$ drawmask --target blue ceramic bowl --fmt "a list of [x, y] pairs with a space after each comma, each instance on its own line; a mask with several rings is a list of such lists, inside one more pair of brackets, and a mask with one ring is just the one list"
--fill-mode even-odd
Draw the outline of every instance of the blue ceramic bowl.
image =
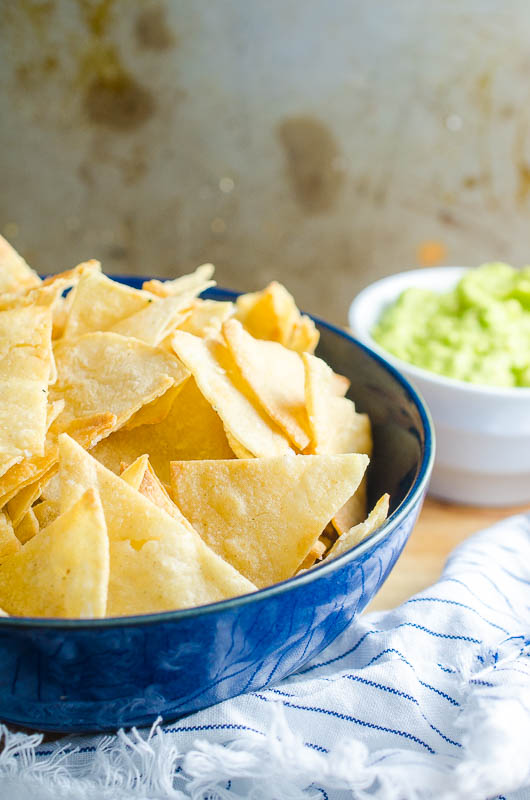
[[[244, 692], [261, 689], [298, 670], [339, 636], [371, 600], [388, 575], [401, 552], [418, 516], [432, 467], [434, 446], [431, 423], [422, 401], [408, 383], [393, 367], [339, 329], [316, 320], [321, 336], [318, 352], [334, 369], [352, 379], [351, 395], [360, 410], [369, 412], [374, 429], [374, 455], [369, 470], [369, 493], [372, 504], [385, 490], [391, 494], [391, 513], [385, 525], [352, 551], [295, 578], [250, 595], [197, 608], [133, 617], [82, 621], [0, 618], [0, 721], [40, 730], [70, 732], [107, 731], [123, 727], [150, 725], [158, 716], [169, 721]], [[232, 299], [234, 294], [215, 288], [204, 295], [219, 300]], [[122, 279], [140, 287], [141, 278]]]

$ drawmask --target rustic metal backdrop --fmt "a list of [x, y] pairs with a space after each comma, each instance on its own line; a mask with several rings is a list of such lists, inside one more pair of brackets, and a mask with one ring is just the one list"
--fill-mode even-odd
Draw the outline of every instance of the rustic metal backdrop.
[[422, 263], [474, 264], [498, 257], [520, 264], [530, 260], [528, 225], [530, 205], [530, 5], [524, 0], [406, 0], [269, 0], [265, 3], [240, 0], [146, 0], [1, 0], [0, 5], [1, 72], [0, 77], [0, 229], [37, 269], [54, 272], [88, 257], [100, 257], [106, 270], [171, 276], [208, 259], [217, 264], [219, 283], [240, 289], [254, 289], [274, 277], [282, 279], [306, 309], [342, 323], [353, 293], [374, 278]]

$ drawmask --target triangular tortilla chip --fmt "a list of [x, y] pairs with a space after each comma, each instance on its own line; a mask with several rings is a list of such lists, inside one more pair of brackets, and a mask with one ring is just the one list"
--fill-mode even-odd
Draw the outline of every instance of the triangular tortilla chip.
[[227, 347], [220, 342], [212, 339], [204, 340], [182, 331], [176, 331], [172, 340], [174, 350], [185, 365], [193, 374], [199, 389], [220, 417], [226, 430], [247, 450], [255, 456], [269, 456], [292, 452], [287, 440], [281, 431], [256, 402], [240, 376], [234, 361]]
[[40, 529], [38, 520], [32, 508], [29, 508], [24, 516], [14, 530], [16, 536], [21, 544], [24, 544], [35, 536], [36, 536]]
[[387, 518], [389, 507], [389, 495], [385, 494], [379, 499], [374, 508], [364, 522], [357, 524], [341, 535], [331, 549], [327, 557], [330, 558], [335, 558], [353, 548], [383, 524]]
[[208, 545], [260, 588], [285, 579], [293, 575], [334, 514], [355, 491], [368, 464], [368, 458], [361, 454], [329, 456], [289, 456], [241, 460], [172, 462], [171, 467], [171, 490], [174, 501]]
[[[354, 403], [348, 399], [337, 395], [337, 377], [330, 367], [322, 360], [305, 352], [302, 357], [305, 370], [306, 399], [311, 435], [310, 452], [324, 454], [359, 452], [371, 457], [373, 447], [370, 421], [368, 415], [357, 413]], [[333, 522], [339, 533], [343, 533], [366, 518], [366, 480], [364, 479], [356, 493], [335, 516]]]
[[11, 520], [9, 518], [4, 512], [0, 511], [0, 563], [10, 556], [19, 551], [21, 547], [21, 543], [15, 534]]
[[2, 400], [0, 407], [0, 475], [4, 474], [13, 464], [32, 454], [43, 455], [47, 425], [47, 395], [51, 366], [51, 311], [47, 308], [33, 306], [0, 311], [0, 396]]
[[62, 293], [76, 284], [83, 274], [100, 269], [99, 261], [85, 262], [70, 270], [51, 276], [36, 286], [29, 287], [15, 293], [6, 293], [0, 294], [0, 309], [5, 309], [31, 305], [50, 306], [55, 314], [55, 308], [61, 300]]
[[222, 331], [231, 353], [243, 377], [266, 412], [289, 437], [299, 450], [304, 450], [310, 442], [308, 414], [306, 408], [304, 366], [299, 354], [288, 349], [278, 342], [256, 339], [249, 334], [238, 320], [230, 319], [223, 324]]
[[75, 341], [61, 339], [55, 348], [58, 378], [50, 393], [52, 399], [64, 399], [66, 406], [53, 425], [54, 431], [64, 431], [72, 422], [103, 412], [114, 413], [117, 418], [116, 428], [120, 427], [142, 406], [163, 394], [172, 386], [185, 380], [189, 374], [179, 361], [169, 353], [134, 339], [110, 332], [95, 332], [78, 337]]
[[178, 295], [154, 300], [139, 311], [115, 324], [111, 330], [124, 336], [136, 338], [151, 346], [158, 346], [165, 337], [185, 320], [189, 312], [184, 310], [190, 302]]
[[167, 491], [149, 463], [149, 458], [145, 455], [140, 457], [121, 472], [121, 478], [138, 491], [144, 496], [175, 519], [186, 524], [186, 520], [181, 511], [171, 499]]
[[179, 329], [202, 338], [211, 337], [215, 337], [220, 331], [223, 322], [234, 314], [235, 310], [235, 305], [231, 302], [224, 302], [196, 299], [188, 317], [179, 325]]
[[273, 280], [263, 291], [239, 296], [236, 301], [236, 318], [240, 320], [248, 332], [255, 338], [279, 342], [290, 349], [300, 352], [306, 350], [313, 352], [319, 340], [319, 334], [312, 320], [305, 315], [301, 315], [292, 296], [283, 285]]
[[22, 616], [45, 617], [68, 617], [73, 618], [105, 616], [109, 566], [109, 549], [104, 517], [97, 493], [91, 490], [83, 494], [78, 502], [23, 546], [19, 552], [6, 559], [0, 566], [0, 604], [9, 614]]
[[169, 483], [169, 461], [174, 460], [203, 459], [225, 459], [233, 457], [221, 420], [199, 391], [193, 378], [189, 378], [174, 400], [168, 415], [159, 424], [145, 424], [130, 430], [122, 429], [103, 440], [92, 450], [93, 456], [118, 475], [121, 462], [131, 463], [140, 455], [147, 453], [156, 472], [165, 483]]
[[7, 241], [0, 235], [0, 293], [11, 292], [18, 292], [34, 286], [38, 286], [41, 282], [39, 276], [29, 267], [25, 261]]
[[120, 477], [127, 482], [130, 486], [138, 491], [141, 485], [149, 463], [149, 457], [146, 453], [137, 458], [132, 463], [128, 465], [124, 462], [120, 465]]
[[153, 301], [153, 297], [150, 293], [135, 289], [115, 281], [96, 271], [91, 271], [84, 275], [73, 290], [70, 308], [64, 331], [64, 338], [71, 338], [95, 331], [106, 331], [121, 320], [132, 315]]
[[191, 298], [198, 295], [207, 288], [215, 285], [215, 281], [210, 280], [214, 272], [214, 266], [208, 263], [200, 266], [191, 274], [184, 275], [172, 280], [162, 281], [155, 279], [143, 283], [142, 289], [160, 297], [167, 297], [171, 295], [185, 295]]
[[83, 491], [90, 487], [98, 488], [106, 520], [110, 544], [110, 571], [108, 605], [108, 616], [154, 612], [199, 605], [254, 591], [256, 587], [213, 552], [186, 521], [179, 523], [103, 466], [65, 434], [59, 438], [60, 448], [62, 507], [68, 506]]

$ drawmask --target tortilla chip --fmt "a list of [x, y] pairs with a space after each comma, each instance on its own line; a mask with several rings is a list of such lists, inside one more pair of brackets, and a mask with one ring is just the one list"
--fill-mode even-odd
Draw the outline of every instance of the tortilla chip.
[[268, 414], [289, 437], [299, 450], [304, 450], [310, 442], [309, 422], [306, 408], [304, 366], [300, 356], [277, 342], [255, 339], [246, 331], [238, 320], [230, 319], [223, 324], [222, 330], [230, 352], [241, 374], [259, 402]]
[[180, 510], [171, 499], [166, 489], [155, 473], [151, 466], [147, 454], [139, 458], [121, 472], [121, 478], [138, 491], [144, 496], [175, 519], [186, 524], [186, 521]]
[[182, 331], [176, 331], [172, 341], [174, 350], [194, 376], [199, 389], [220, 417], [226, 430], [247, 450], [255, 456], [268, 456], [292, 452], [287, 440], [275, 423], [264, 413], [253, 398], [238, 372], [228, 348], [222, 343], [212, 339], [204, 340]]
[[304, 571], [312, 567], [316, 562], [321, 560], [326, 550], [326, 544], [319, 538], [313, 546], [304, 560], [296, 572]]
[[19, 492], [7, 503], [6, 508], [13, 525], [15, 529], [32, 505], [40, 496], [42, 491], [42, 481], [37, 481], [28, 485]]
[[301, 354], [305, 352], [313, 354], [319, 341], [320, 335], [312, 319], [305, 315], [301, 315], [299, 320], [295, 322], [288, 341], [286, 345], [288, 348]]
[[[0, 508], [10, 501], [19, 491], [38, 480], [43, 488], [43, 495], [49, 496], [49, 490], [53, 483], [53, 478], [58, 468], [58, 450], [56, 436], [53, 431], [49, 431], [47, 436], [44, 456], [32, 456], [21, 461], [0, 477]], [[105, 413], [71, 423], [67, 432], [86, 449], [92, 448], [116, 426], [116, 415]]]
[[70, 270], [51, 276], [37, 285], [14, 292], [0, 294], [0, 308], [4, 310], [10, 308], [33, 305], [50, 306], [55, 313], [56, 308], [64, 298], [60, 297], [64, 292], [75, 285], [84, 273], [101, 269], [98, 261], [85, 262]]
[[42, 479], [43, 483], [45, 479], [49, 479], [54, 471], [57, 469], [57, 445], [48, 439], [44, 456], [34, 456], [24, 459], [13, 467], [0, 477], [0, 508], [10, 501], [19, 492], [30, 484]]
[[172, 387], [161, 396], [140, 408], [124, 425], [124, 429], [131, 430], [143, 425], [152, 425], [162, 422], [169, 414], [177, 396], [190, 379], [190, 378], [176, 386]]
[[[354, 404], [351, 400], [337, 395], [337, 377], [323, 360], [306, 353], [302, 357], [305, 370], [306, 390], [306, 398], [311, 434], [310, 452], [324, 454], [355, 452], [364, 453], [371, 457], [373, 448], [370, 421], [368, 415], [357, 413]], [[335, 516], [333, 522], [339, 533], [346, 531], [366, 518], [366, 480], [364, 480], [355, 494]]]
[[39, 532], [40, 528], [38, 520], [32, 508], [29, 508], [24, 516], [14, 530], [16, 536], [20, 543], [24, 544], [35, 536]]
[[80, 493], [90, 487], [98, 488], [106, 520], [110, 544], [110, 571], [108, 605], [108, 615], [113, 616], [161, 611], [198, 605], [253, 591], [255, 587], [232, 567], [210, 550], [187, 521], [178, 522], [103, 466], [66, 435], [60, 435], [60, 446], [62, 507], [68, 506]]
[[194, 379], [190, 377], [174, 400], [169, 413], [161, 423], [143, 425], [130, 431], [123, 428], [99, 443], [92, 451], [92, 455], [118, 475], [121, 462], [131, 463], [140, 455], [147, 453], [156, 472], [165, 483], [169, 483], [169, 461], [174, 460], [203, 459], [222, 459], [233, 458], [233, 453], [229, 445], [221, 420], [204, 398], [198, 389]]
[[4, 474], [13, 464], [30, 455], [43, 455], [47, 425], [47, 393], [51, 367], [51, 313], [50, 309], [33, 306], [14, 309], [0, 312], [0, 394], [2, 401], [0, 408], [0, 475]]
[[183, 309], [190, 303], [178, 295], [155, 300], [139, 311], [115, 324], [110, 330], [123, 336], [136, 338], [151, 346], [158, 346], [163, 339], [174, 329], [184, 322], [189, 313]]
[[64, 331], [64, 338], [71, 338], [95, 331], [107, 331], [121, 320], [134, 314], [153, 301], [153, 296], [147, 292], [141, 291], [117, 282], [96, 271], [91, 271], [83, 276], [72, 292], [71, 305]]
[[143, 454], [130, 464], [121, 461], [119, 476], [128, 483], [134, 489], [138, 490], [141, 484], [149, 463], [149, 458], [148, 454]]
[[248, 332], [255, 338], [279, 342], [290, 349], [300, 352], [307, 350], [313, 352], [319, 340], [319, 333], [311, 319], [305, 315], [301, 315], [292, 296], [283, 285], [273, 280], [263, 291], [239, 296], [236, 301], [236, 318], [240, 320]]
[[356, 546], [384, 523], [387, 517], [389, 508], [389, 495], [385, 494], [379, 499], [374, 508], [364, 522], [356, 525], [340, 536], [329, 552], [328, 558], [335, 558]]
[[368, 464], [368, 458], [361, 454], [324, 456], [287, 456], [241, 460], [171, 462], [171, 489], [173, 500], [209, 546], [260, 588], [291, 577], [307, 555], [334, 514], [355, 491]]
[[172, 385], [182, 383], [188, 376], [188, 372], [174, 356], [159, 349], [151, 347], [135, 339], [127, 338], [111, 332], [95, 332], [78, 337], [75, 341], [62, 339], [55, 347], [55, 352], [58, 374], [57, 382], [50, 391], [52, 399], [65, 399], [65, 408], [53, 425], [55, 431], [64, 431], [73, 421], [104, 412], [113, 413], [117, 418], [116, 428], [120, 427], [140, 408], [166, 392]]
[[71, 269], [48, 276], [42, 283], [42, 287], [61, 285], [63, 289], [75, 286], [82, 277], [90, 273], [101, 273], [101, 265], [99, 261], [94, 259], [90, 259], [82, 262]]
[[200, 266], [191, 274], [185, 275], [172, 280], [162, 281], [156, 279], [144, 282], [142, 288], [160, 297], [167, 297], [173, 295], [185, 295], [192, 298], [198, 295], [207, 288], [215, 285], [215, 281], [210, 280], [214, 272], [214, 266], [208, 263]]
[[67, 433], [86, 449], [91, 449], [102, 439], [106, 437], [118, 427], [118, 419], [116, 415], [109, 412], [103, 412], [72, 421], [66, 428]]
[[33, 511], [37, 520], [40, 529], [44, 528], [51, 524], [60, 514], [60, 504], [54, 500], [48, 499], [40, 502], [33, 506]]
[[24, 545], [19, 552], [6, 559], [0, 566], [0, 604], [11, 615], [41, 617], [72, 617], [76, 618], [101, 617], [105, 615], [109, 568], [109, 550], [104, 517], [97, 493], [89, 489], [77, 503]]
[[34, 286], [38, 286], [41, 282], [39, 276], [29, 267], [25, 261], [7, 241], [4, 237], [0, 236], [0, 293], [11, 292], [18, 292]]
[[235, 311], [235, 305], [231, 302], [223, 302], [197, 299], [192, 306], [191, 312], [183, 322], [179, 325], [179, 329], [192, 334], [201, 338], [214, 337], [219, 334], [223, 322], [232, 316]]
[[0, 563], [13, 554], [19, 551], [21, 547], [21, 543], [14, 533], [13, 525], [10, 519], [5, 513], [0, 511]]

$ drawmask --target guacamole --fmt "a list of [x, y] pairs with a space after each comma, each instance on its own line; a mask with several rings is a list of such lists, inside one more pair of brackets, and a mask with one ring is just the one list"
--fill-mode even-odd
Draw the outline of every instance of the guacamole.
[[502, 387], [530, 387], [530, 265], [519, 270], [502, 263], [488, 263], [467, 272], [452, 291], [441, 293], [419, 288], [406, 289], [393, 304], [385, 310], [372, 332], [373, 339], [392, 354], [416, 366], [459, 380]]

